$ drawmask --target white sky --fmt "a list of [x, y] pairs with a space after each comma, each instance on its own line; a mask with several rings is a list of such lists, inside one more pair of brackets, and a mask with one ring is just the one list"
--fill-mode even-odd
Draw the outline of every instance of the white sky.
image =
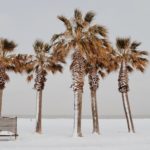
[[[92, 9], [97, 14], [94, 21], [99, 24], [104, 25], [108, 28], [110, 40], [114, 46], [115, 44], [115, 38], [119, 36], [124, 37], [130, 36], [134, 40], [142, 42], [141, 50], [142, 49], [150, 51], [149, 45], [150, 33], [149, 26], [150, 28], [150, 19], [149, 21], [150, 12], [149, 8], [150, 4], [149, 0], [141, 0], [143, 1], [132, 0], [68, 0], [0, 0], [0, 37], [8, 38], [8, 39], [16, 41], [18, 45], [16, 52], [23, 53], [33, 53], [33, 47], [32, 49], [33, 42], [37, 39], [41, 39], [48, 42], [52, 34], [62, 32], [64, 28], [63, 24], [57, 19], [57, 15], [64, 15], [70, 18], [73, 16], [73, 12], [75, 8], [79, 8], [84, 13]], [[73, 94], [72, 89], [69, 88], [72, 82], [69, 70], [69, 65], [65, 66], [64, 74], [58, 74], [54, 76], [50, 75], [46, 83], [43, 100], [43, 112], [45, 116], [57, 117], [69, 117], [73, 116]], [[35, 113], [35, 90], [32, 89], [34, 83], [33, 82], [29, 84], [25, 81], [26, 76], [10, 74], [11, 76], [11, 81], [6, 86], [4, 93], [3, 114], [10, 115], [33, 116]], [[118, 92], [117, 73], [113, 73], [101, 81], [97, 97], [98, 97], [99, 115], [108, 117], [115, 116], [120, 116], [124, 115], [120, 93]], [[130, 77], [130, 90], [129, 95], [132, 111], [135, 116], [150, 117], [150, 99], [149, 82], [150, 68], [148, 68], [144, 75], [140, 73], [133, 73]], [[90, 102], [90, 92], [88, 87], [88, 83], [86, 78], [85, 91], [83, 99], [83, 115], [87, 116], [91, 115]]]

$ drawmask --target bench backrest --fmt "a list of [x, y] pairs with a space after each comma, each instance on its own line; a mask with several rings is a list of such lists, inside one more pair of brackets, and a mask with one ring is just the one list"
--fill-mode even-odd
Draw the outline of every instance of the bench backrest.
[[11, 132], [15, 134], [17, 134], [17, 117], [12, 118], [6, 117], [0, 117], [0, 131], [7, 131]]

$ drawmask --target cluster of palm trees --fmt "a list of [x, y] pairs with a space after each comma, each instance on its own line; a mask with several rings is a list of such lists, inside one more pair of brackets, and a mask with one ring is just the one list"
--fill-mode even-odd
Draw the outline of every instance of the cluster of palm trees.
[[13, 41], [9, 41], [6, 39], [0, 39], [0, 114], [1, 116], [2, 102], [2, 94], [5, 87], [5, 82], [9, 80], [9, 75], [8, 77], [7, 71], [13, 71], [16, 73], [21, 73], [25, 72], [27, 75], [27, 80], [31, 81], [33, 78], [35, 82], [34, 87], [37, 92], [37, 102], [36, 125], [36, 132], [41, 133], [42, 131], [42, 92], [44, 89], [46, 78], [49, 72], [55, 73], [56, 71], [62, 72], [63, 67], [68, 55], [72, 55], [72, 62], [70, 68], [72, 75], [73, 82], [71, 86], [73, 88], [74, 96], [74, 126], [73, 135], [81, 137], [82, 135], [81, 125], [82, 109], [82, 98], [84, 82], [84, 79], [87, 74], [88, 77], [90, 90], [91, 92], [91, 105], [93, 125], [93, 133], [100, 133], [99, 127], [97, 99], [96, 95], [99, 84], [100, 79], [104, 77], [111, 72], [119, 69], [118, 86], [119, 91], [122, 95], [123, 105], [127, 122], [128, 127], [128, 131], [135, 132], [128, 98], [129, 85], [128, 84], [128, 73], [129, 73], [136, 69], [142, 72], [144, 71], [148, 63], [148, 59], [145, 57], [149, 54], [145, 51], [141, 51], [137, 49], [140, 43], [135, 41], [132, 42], [130, 38], [116, 38], [116, 48], [113, 48], [111, 44], [108, 39], [107, 33], [107, 29], [103, 26], [96, 24], [92, 24], [95, 14], [91, 11], [87, 12], [84, 17], [79, 9], [75, 9], [73, 18], [69, 19], [63, 16], [58, 16], [58, 19], [64, 23], [65, 27], [65, 31], [58, 34], [54, 34], [51, 39], [49, 44], [42, 41], [38, 40], [33, 44], [35, 55], [28, 55], [20, 54], [16, 55], [12, 53], [16, 46], [16, 45]]

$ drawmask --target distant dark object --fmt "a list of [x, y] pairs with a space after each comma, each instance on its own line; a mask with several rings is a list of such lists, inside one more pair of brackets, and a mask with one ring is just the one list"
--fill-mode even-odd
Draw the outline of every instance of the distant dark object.
[[0, 137], [15, 137], [15, 139], [16, 139], [18, 135], [17, 132], [17, 117], [9, 118], [11, 117], [0, 117]]

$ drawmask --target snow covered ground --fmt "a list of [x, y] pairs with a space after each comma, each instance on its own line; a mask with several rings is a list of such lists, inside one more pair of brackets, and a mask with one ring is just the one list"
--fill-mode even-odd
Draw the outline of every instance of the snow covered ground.
[[18, 119], [18, 132], [19, 136], [17, 140], [7, 141], [0, 141], [0, 150], [150, 150], [150, 119], [136, 119], [134, 120], [136, 132], [135, 134], [127, 132], [126, 121], [122, 119], [101, 119], [100, 122], [101, 135], [95, 135], [91, 134], [92, 128], [92, 123], [90, 119], [84, 119], [82, 123], [82, 129], [84, 137], [80, 138], [72, 138], [72, 129], [73, 119], [43, 119], [43, 134], [41, 135], [34, 133], [34, 127], [35, 121], [30, 119]]

